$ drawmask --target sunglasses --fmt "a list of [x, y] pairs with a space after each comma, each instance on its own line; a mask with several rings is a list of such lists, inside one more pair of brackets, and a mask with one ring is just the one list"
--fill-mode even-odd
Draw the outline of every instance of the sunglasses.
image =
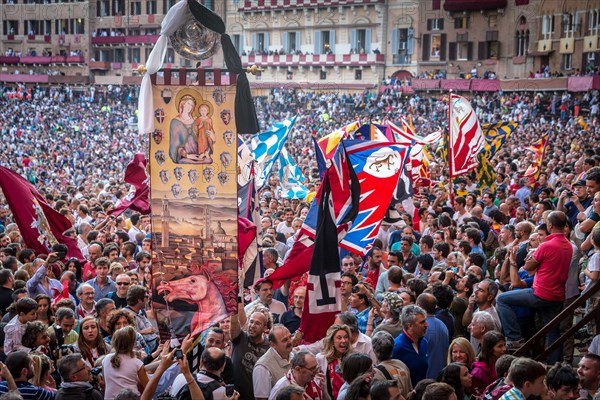
[[131, 283], [127, 282], [118, 282], [115, 284], [121, 286], [125, 285], [123, 286], [127, 286]]

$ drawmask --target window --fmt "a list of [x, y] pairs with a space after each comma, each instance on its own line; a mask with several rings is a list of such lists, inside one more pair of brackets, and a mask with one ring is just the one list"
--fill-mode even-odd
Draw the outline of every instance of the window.
[[109, 15], [109, 0], [101, 0], [97, 2], [97, 16], [100, 17], [104, 17]]
[[320, 80], [325, 80], [327, 79], [327, 75], [326, 71], [322, 70], [319, 71], [319, 76]]
[[268, 33], [264, 32], [266, 33], [258, 33], [254, 34], [254, 38], [255, 38], [253, 46], [253, 49], [259, 52], [267, 52], [269, 49]]
[[29, 35], [35, 35], [39, 34], [38, 29], [38, 21], [36, 20], [26, 20], [25, 23], [25, 30], [28, 36]]
[[156, 14], [157, 12], [157, 4], [156, 0], [146, 1], [146, 8], [147, 14]]
[[515, 50], [516, 56], [523, 56], [527, 55], [527, 50], [529, 46], [529, 30], [523, 31], [525, 30], [521, 30], [516, 32], [516, 39]]
[[428, 25], [427, 29], [430, 30], [443, 30], [443, 24], [444, 20], [441, 18], [437, 18], [439, 19], [431, 19], [427, 20], [427, 25]]
[[85, 34], [85, 20], [81, 18], [80, 18], [71, 21], [74, 21], [74, 28], [73, 33], [78, 34]]
[[[316, 31], [314, 35], [314, 54], [331, 54], [335, 52], [335, 30], [328, 30], [326, 31]], [[351, 34], [351, 46], [354, 50], [355, 34], [355, 30], [353, 30]], [[297, 49], [300, 50], [300, 44], [299, 33], [297, 33]]]
[[464, 16], [456, 17], [454, 20], [455, 29], [468, 29], [469, 25], [469, 17], [465, 15]]
[[125, 5], [124, 0], [113, 0], [112, 3], [112, 15], [124, 15], [125, 7]]
[[590, 35], [597, 35], [598, 33], [598, 28], [600, 21], [600, 10], [591, 10], [589, 15], [589, 19], [588, 28]]
[[497, 26], [497, 15], [490, 15], [488, 18], [488, 27], [491, 28], [496, 28]]
[[283, 36], [282, 41], [284, 51], [288, 54], [292, 54], [300, 49], [300, 45], [299, 40], [300, 40], [300, 36], [299, 32], [283, 32]]
[[141, 13], [141, 4], [139, 1], [135, 1], [130, 3], [130, 15], [140, 15]]
[[563, 54], [563, 69], [566, 70], [571, 70], [572, 68], [572, 54]]
[[542, 17], [542, 36], [545, 38], [543, 39], [547, 39], [551, 38], [554, 32], [554, 15], [546, 15]]
[[457, 43], [457, 60], [469, 60], [469, 43], [467, 42], [459, 42], [461, 43]]
[[355, 45], [354, 47], [359, 54], [361, 54], [367, 52], [367, 38], [366, 29], [357, 29], [356, 32], [356, 38]]
[[393, 64], [410, 64], [411, 55], [413, 54], [414, 50], [414, 30], [411, 28], [406, 28], [402, 29], [394, 29], [392, 32], [392, 44]]
[[129, 48], [129, 59], [131, 63], [140, 63], [140, 49], [139, 47], [135, 48]]
[[441, 50], [441, 35], [437, 34], [435, 34], [431, 35], [430, 55], [430, 59], [433, 60], [440, 60]]
[[176, 0], [163, 0], [163, 14], [166, 14], [171, 7], [175, 4]]
[[114, 50], [114, 62], [121, 63], [125, 61], [124, 58], [124, 49], [120, 49], [118, 48]]
[[587, 59], [588, 63], [594, 65], [595, 63], [596, 57], [595, 52], [591, 52], [587, 53]]
[[355, 80], [362, 80], [362, 70], [358, 69], [356, 69], [355, 72]]
[[174, 63], [175, 55], [174, 49], [170, 48], [168, 48], [167, 51], [167, 59], [166, 57], [167, 63], [172, 64]]
[[50, 20], [45, 20], [41, 25], [42, 29], [43, 30], [39, 33], [45, 35], [50, 35], [51, 33], [51, 29], [52, 21]]
[[5, 20], [3, 23], [3, 34], [6, 35], [19, 35], [19, 21], [15, 20]]
[[242, 38], [240, 34], [233, 34], [232, 37], [232, 42], [238, 54], [241, 54], [243, 50], [242, 45]]
[[575, 18], [573, 14], [564, 14], [563, 17], [563, 27], [564, 33], [568, 35], [570, 34], [572, 35], [575, 29]]
[[214, 5], [214, 0], [202, 0], [201, 2], [204, 6], [210, 10], [214, 11], [215, 10]]

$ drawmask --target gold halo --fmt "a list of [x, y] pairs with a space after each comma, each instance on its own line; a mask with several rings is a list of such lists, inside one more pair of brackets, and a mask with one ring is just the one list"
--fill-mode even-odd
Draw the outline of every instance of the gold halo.
[[197, 90], [186, 88], [179, 91], [176, 96], [174, 104], [176, 115], [179, 113], [179, 104], [181, 100], [184, 96], [189, 96], [193, 97], [195, 101], [197, 106], [192, 110], [192, 117], [195, 119], [199, 117], [198, 109], [199, 105], [204, 102], [201, 94]]
[[200, 112], [199, 111], [201, 106], [206, 105], [209, 109], [208, 117], [211, 119], [214, 111], [213, 106], [209, 101], [204, 101], [200, 103], [197, 108], [197, 112], [198, 116], [200, 116]]

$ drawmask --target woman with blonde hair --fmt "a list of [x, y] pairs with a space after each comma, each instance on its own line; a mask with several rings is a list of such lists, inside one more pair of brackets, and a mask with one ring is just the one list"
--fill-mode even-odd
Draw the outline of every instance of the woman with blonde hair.
[[329, 394], [330, 398], [337, 398], [341, 387], [344, 383], [344, 379], [342, 376], [342, 363], [346, 356], [352, 352], [350, 327], [340, 324], [334, 324], [329, 328], [323, 341], [323, 348], [321, 352], [317, 354], [316, 359], [321, 371], [326, 375], [326, 387]]
[[148, 383], [149, 379], [142, 361], [135, 357], [133, 352], [136, 341], [136, 332], [134, 328], [130, 326], [125, 327], [117, 330], [113, 334], [111, 343], [114, 353], [107, 354], [102, 363], [103, 373], [106, 388], [105, 395], [105, 400], [113, 400], [119, 391], [124, 388], [130, 389], [135, 393], [139, 395]]
[[29, 381], [32, 385], [37, 386], [52, 392], [56, 392], [57, 390], [55, 379], [51, 375], [54, 371], [54, 366], [52, 361], [49, 357], [42, 353], [33, 351], [29, 355], [33, 362], [33, 377]]
[[76, 350], [81, 354], [85, 363], [91, 368], [93, 368], [95, 362], [100, 356], [108, 354], [110, 351], [110, 346], [103, 339], [99, 332], [98, 324], [94, 316], [90, 316], [82, 319], [79, 325], [79, 334], [77, 342], [75, 346]]
[[474, 351], [470, 343], [466, 338], [462, 337], [458, 337], [453, 340], [450, 345], [448, 351], [447, 360], [447, 364], [455, 363], [459, 363], [463, 364], [470, 370], [474, 361], [476, 360]]

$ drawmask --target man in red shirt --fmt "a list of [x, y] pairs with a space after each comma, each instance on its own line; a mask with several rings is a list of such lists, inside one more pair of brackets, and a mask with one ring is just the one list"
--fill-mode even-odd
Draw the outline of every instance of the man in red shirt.
[[[530, 272], [536, 272], [532, 288], [513, 290], [503, 293], [496, 298], [498, 312], [507, 341], [507, 348], [517, 349], [523, 344], [523, 338], [513, 306], [529, 307], [540, 311], [545, 325], [560, 313], [565, 296], [565, 285], [567, 278], [573, 250], [572, 245], [566, 237], [564, 231], [567, 224], [567, 215], [560, 211], [553, 211], [547, 217], [547, 227], [550, 233], [545, 242], [540, 245], [535, 252], [527, 258], [523, 268]], [[559, 329], [558, 325], [546, 336], [546, 347], [554, 342], [559, 336]], [[558, 360], [559, 352], [555, 352], [550, 355], [549, 362], [553, 364]], [[511, 263], [510, 268], [519, 268], [515, 263]]]

